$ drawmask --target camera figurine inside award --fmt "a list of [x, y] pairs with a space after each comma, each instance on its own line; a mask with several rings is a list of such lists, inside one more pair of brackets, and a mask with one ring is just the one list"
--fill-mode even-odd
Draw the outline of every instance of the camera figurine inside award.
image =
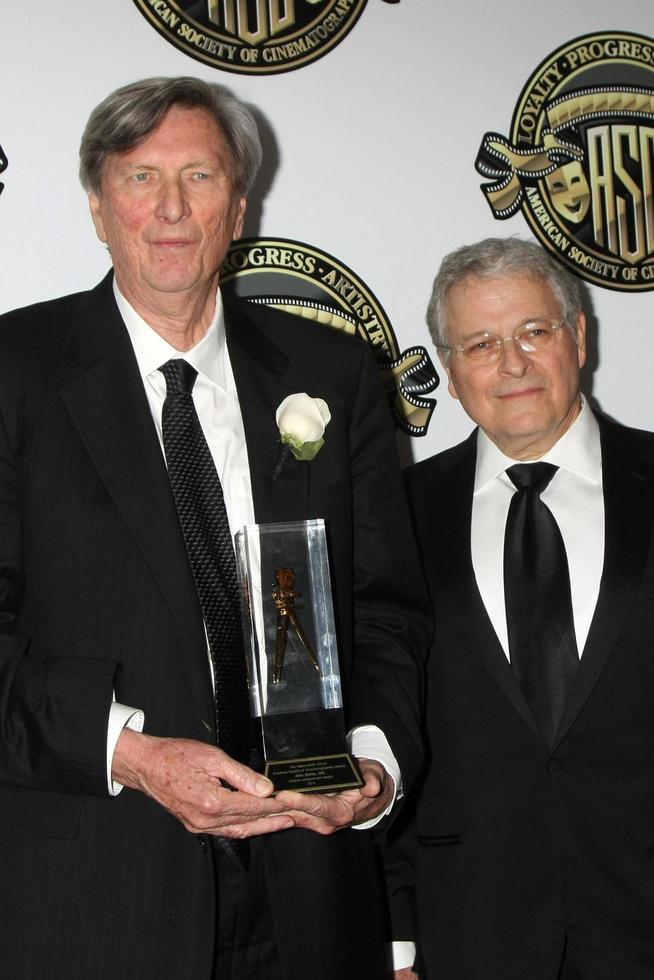
[[236, 537], [252, 711], [261, 721], [266, 773], [278, 790], [331, 791], [363, 785], [355, 764], [346, 749], [341, 690], [324, 520], [247, 526]]

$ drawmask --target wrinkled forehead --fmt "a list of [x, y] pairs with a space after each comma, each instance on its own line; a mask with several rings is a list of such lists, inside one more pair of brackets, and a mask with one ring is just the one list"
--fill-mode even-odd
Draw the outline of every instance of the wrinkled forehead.
[[217, 155], [229, 171], [230, 176], [234, 176], [235, 164], [234, 154], [226, 134], [218, 121], [207, 108], [199, 106], [187, 106], [183, 104], [173, 104], [147, 132], [134, 138], [123, 146], [108, 150], [103, 159], [101, 175], [104, 176], [108, 166], [133, 157], [147, 162], [148, 154], [155, 153], [161, 158], [181, 158], [187, 151], [190, 159], [200, 154], [202, 158]]
[[524, 312], [524, 316], [553, 315], [562, 312], [562, 300], [549, 280], [527, 269], [502, 272], [496, 275], [471, 273], [452, 285], [446, 296], [448, 319], [455, 310], [459, 317], [471, 314], [480, 314], [486, 311], [495, 314], [518, 312]]

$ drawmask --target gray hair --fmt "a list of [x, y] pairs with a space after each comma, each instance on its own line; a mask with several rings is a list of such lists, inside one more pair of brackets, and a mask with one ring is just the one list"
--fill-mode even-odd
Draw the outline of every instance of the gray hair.
[[447, 306], [448, 294], [453, 287], [468, 278], [486, 280], [508, 275], [522, 275], [546, 281], [560, 304], [565, 321], [576, 337], [577, 327], [576, 318], [582, 307], [580, 283], [576, 277], [548, 255], [544, 248], [536, 243], [516, 238], [488, 238], [473, 244], [461, 247], [445, 256], [434, 281], [433, 288], [427, 311], [427, 324], [434, 343], [437, 347], [448, 346]]
[[118, 89], [105, 98], [91, 113], [81, 140], [79, 177], [85, 190], [100, 194], [104, 165], [109, 154], [129, 151], [136, 147], [160, 124], [167, 112], [174, 106], [205, 109], [211, 114], [225, 139], [231, 154], [233, 165], [233, 177], [236, 194], [246, 194], [252, 186], [262, 158], [262, 150], [256, 122], [250, 110], [224, 87], [207, 83], [195, 77], [157, 77], [141, 80]]

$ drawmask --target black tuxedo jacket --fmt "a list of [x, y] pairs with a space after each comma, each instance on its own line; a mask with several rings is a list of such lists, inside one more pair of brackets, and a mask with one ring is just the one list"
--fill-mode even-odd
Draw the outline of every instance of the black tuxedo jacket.
[[[0, 920], [0, 972], [5, 980], [114, 980], [131, 975], [162, 980], [210, 977], [215, 905], [212, 849], [146, 796], [127, 789], [110, 799], [106, 784], [106, 736], [110, 698], [145, 710], [147, 733], [214, 740], [213, 700], [202, 619], [162, 455], [129, 339], [115, 305], [110, 276], [94, 290], [8, 314], [0, 320]], [[420, 651], [427, 645], [417, 566], [389, 419], [370, 353], [361, 343], [279, 312], [226, 299], [227, 337], [246, 433], [257, 521], [327, 518], [348, 725], [374, 723], [386, 733], [409, 786], [420, 764]], [[286, 977], [383, 976], [377, 891], [367, 832], [348, 831], [329, 838], [294, 830], [254, 842], [263, 852]], [[298, 390], [325, 398], [332, 413], [323, 450], [311, 464], [289, 459], [274, 479], [280, 449], [274, 410], [286, 395]]]
[[[470, 533], [477, 433], [460, 445], [410, 469], [408, 487], [437, 625], [428, 664], [427, 723], [430, 759], [407, 831], [388, 857], [395, 917], [394, 938], [418, 938], [426, 964], [423, 975], [433, 980], [556, 980], [567, 936], [567, 954], [585, 980], [650, 980], [654, 975], [654, 542], [654, 435], [624, 428], [600, 417], [605, 513], [605, 559], [597, 606], [553, 751], [546, 747], [485, 610], [473, 573]], [[407, 851], [413, 860], [413, 874], [407, 864]]]

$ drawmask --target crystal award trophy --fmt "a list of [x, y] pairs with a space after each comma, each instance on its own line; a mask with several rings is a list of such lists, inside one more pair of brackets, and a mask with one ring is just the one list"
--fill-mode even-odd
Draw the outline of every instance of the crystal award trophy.
[[278, 790], [289, 789], [306, 792], [329, 792], [363, 785], [361, 777], [346, 748], [339, 668], [324, 520], [253, 525], [243, 528], [235, 537], [252, 714], [261, 721], [266, 774]]

